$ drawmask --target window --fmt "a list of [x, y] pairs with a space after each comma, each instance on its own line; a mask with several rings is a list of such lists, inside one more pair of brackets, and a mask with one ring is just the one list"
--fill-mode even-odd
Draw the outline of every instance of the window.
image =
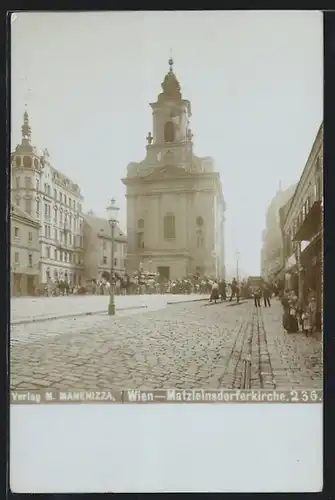
[[164, 128], [164, 138], [165, 142], [173, 142], [175, 138], [175, 134], [174, 125], [172, 121], [167, 121]]
[[59, 197], [61, 204], [63, 200], [63, 196], [62, 193], [59, 193]]
[[33, 237], [32, 236], [32, 232], [29, 232], [28, 235], [28, 241], [31, 242], [32, 242]]
[[16, 187], [17, 189], [20, 188], [20, 177], [16, 177], [15, 182]]
[[44, 192], [47, 193], [47, 185], [48, 184], [44, 183]]
[[56, 202], [57, 200], [57, 191], [58, 190], [54, 189], [54, 198]]
[[54, 239], [57, 240], [57, 230], [55, 227], [54, 232]]
[[40, 180], [38, 179], [36, 179], [36, 188], [38, 192], [40, 189]]
[[64, 213], [60, 212], [60, 221], [62, 224], [63, 220], [63, 214]]
[[28, 254], [28, 266], [31, 267], [32, 267], [32, 254]]
[[64, 195], [64, 203], [66, 206], [67, 202], [67, 197], [68, 196]]
[[117, 258], [114, 258], [114, 267], [117, 267], [118, 266], [118, 262]]
[[57, 260], [57, 251], [58, 250], [54, 249], [54, 260]]
[[15, 263], [18, 264], [19, 262], [19, 253], [17, 252], [15, 252], [14, 259], [15, 259]]
[[74, 199], [73, 201], [73, 209], [77, 208], [76, 207], [76, 203]]
[[25, 188], [31, 188], [31, 177], [27, 176], [25, 178]]
[[60, 251], [60, 260], [62, 263], [63, 259], [63, 253], [64, 252]]
[[19, 238], [19, 229], [20, 228], [16, 227], [14, 229], [14, 234], [15, 238]]
[[50, 247], [46, 247], [46, 258], [48, 258], [49, 260], [50, 256]]
[[69, 200], [69, 207], [71, 208], [72, 201], [70, 197]]
[[103, 256], [103, 264], [106, 265], [107, 265], [107, 257], [105, 256]]
[[102, 244], [102, 248], [104, 252], [106, 249], [106, 241], [103, 241]]
[[48, 206], [49, 205], [45, 204], [45, 216], [48, 216]]
[[38, 201], [36, 201], [36, 213], [39, 218], [40, 210], [40, 202]]
[[64, 261], [67, 262], [68, 262], [68, 256], [67, 252], [64, 252]]
[[27, 212], [30, 216], [31, 214], [31, 199], [26, 199], [25, 202], [25, 208], [26, 214]]
[[144, 219], [140, 219], [138, 222], [138, 229], [144, 229]]
[[174, 215], [166, 215], [164, 218], [164, 239], [174, 239], [175, 237], [175, 219]]
[[144, 233], [142, 232], [138, 232], [137, 235], [137, 248], [142, 249], [140, 248], [144, 248]]
[[198, 227], [202, 227], [203, 225], [203, 218], [200, 216], [198, 216], [196, 220], [196, 224]]

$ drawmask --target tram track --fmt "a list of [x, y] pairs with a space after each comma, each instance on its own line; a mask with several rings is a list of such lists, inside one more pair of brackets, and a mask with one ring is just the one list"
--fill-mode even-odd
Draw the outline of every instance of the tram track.
[[224, 371], [219, 379], [219, 385], [229, 389], [240, 389], [247, 390], [256, 387], [262, 389], [276, 387], [267, 341], [262, 312], [260, 308], [253, 307], [248, 318], [242, 322], [229, 351], [229, 355], [226, 359]]

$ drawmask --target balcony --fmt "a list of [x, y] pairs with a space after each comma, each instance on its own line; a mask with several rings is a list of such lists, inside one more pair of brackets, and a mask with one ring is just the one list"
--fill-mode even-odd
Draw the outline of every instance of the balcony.
[[71, 251], [75, 250], [74, 245], [67, 242], [62, 241], [58, 239], [54, 241], [57, 249], [62, 250]]
[[314, 202], [311, 208], [305, 216], [298, 229], [294, 238], [295, 241], [309, 241], [317, 234], [321, 231], [322, 221], [322, 210], [321, 203], [319, 200]]

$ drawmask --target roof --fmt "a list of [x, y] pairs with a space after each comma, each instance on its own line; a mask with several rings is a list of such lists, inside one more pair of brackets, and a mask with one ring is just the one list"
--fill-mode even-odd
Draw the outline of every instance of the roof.
[[34, 224], [38, 227], [40, 227], [40, 225], [34, 218], [24, 211], [18, 206], [16, 204], [12, 203], [11, 206], [11, 216], [15, 216], [21, 219], [24, 219]]
[[[111, 229], [110, 224], [108, 220], [104, 218], [97, 217], [91, 214], [84, 214], [83, 217], [85, 221], [92, 229], [97, 235], [102, 237], [111, 238]], [[117, 225], [114, 232], [114, 236], [115, 240], [120, 241], [127, 242], [127, 237], [121, 230]]]

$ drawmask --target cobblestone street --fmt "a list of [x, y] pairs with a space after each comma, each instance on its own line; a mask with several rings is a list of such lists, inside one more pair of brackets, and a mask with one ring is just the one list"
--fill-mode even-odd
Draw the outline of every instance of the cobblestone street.
[[313, 389], [322, 387], [322, 354], [321, 343], [313, 338], [307, 338], [302, 334], [285, 334], [281, 324], [282, 311], [279, 302], [273, 301], [271, 308], [263, 308], [257, 312], [250, 300], [237, 305], [233, 302], [213, 305], [200, 301], [170, 305], [162, 309], [133, 313], [126, 312], [114, 317], [103, 315], [74, 317], [12, 326], [11, 341], [11, 387], [17, 389], [57, 388], [90, 390], [140, 388], [144, 389], [167, 388], [244, 388]]

